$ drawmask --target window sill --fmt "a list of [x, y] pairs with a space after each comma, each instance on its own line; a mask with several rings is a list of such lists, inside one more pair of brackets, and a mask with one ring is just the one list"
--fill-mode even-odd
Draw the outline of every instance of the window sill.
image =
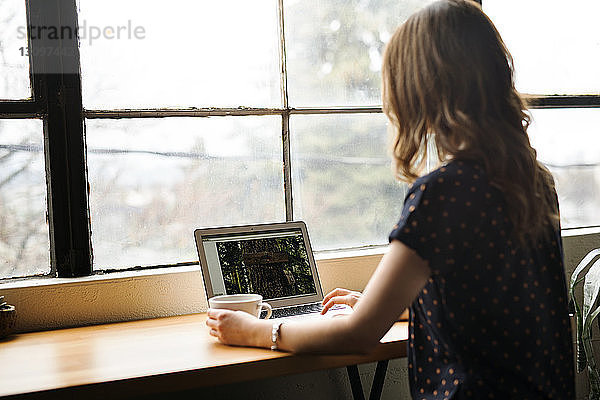
[[[10, 304], [15, 305], [18, 313], [16, 331], [21, 332], [45, 330], [188, 314], [207, 311], [207, 303], [199, 266], [175, 266], [177, 267], [118, 272], [75, 278], [38, 278], [0, 282], [0, 292]], [[324, 293], [336, 287], [345, 287], [355, 290], [362, 290], [379, 262], [386, 247], [319, 253], [315, 256]]]
[[0, 290], [40, 287], [65, 286], [77, 286], [93, 284], [99, 284], [116, 281], [142, 279], [152, 276], [157, 276], [191, 272], [200, 270], [199, 266], [175, 266], [167, 268], [149, 268], [144, 270], [126, 271], [120, 271], [103, 274], [72, 278], [51, 278], [47, 277], [31, 278], [21, 278], [14, 280], [0, 281]]
[[600, 226], [591, 226], [593, 227], [576, 228], [572, 228], [564, 229], [561, 231], [561, 235], [563, 238], [567, 237], [580, 236], [598, 234], [600, 234]]

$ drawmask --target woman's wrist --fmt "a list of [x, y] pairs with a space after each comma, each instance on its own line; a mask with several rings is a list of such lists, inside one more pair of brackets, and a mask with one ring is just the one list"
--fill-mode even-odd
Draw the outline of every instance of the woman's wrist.
[[252, 342], [251, 345], [256, 347], [269, 348], [271, 347], [272, 321], [268, 320], [259, 319], [252, 322], [254, 322], [251, 332], [251, 338]]

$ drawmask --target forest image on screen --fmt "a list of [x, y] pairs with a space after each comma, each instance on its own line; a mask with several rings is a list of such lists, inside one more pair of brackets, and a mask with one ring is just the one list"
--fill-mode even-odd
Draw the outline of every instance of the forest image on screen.
[[276, 237], [236, 241], [217, 242], [217, 250], [227, 294], [248, 293], [257, 293], [268, 299], [292, 296], [315, 294], [316, 290], [312, 276], [307, 254], [301, 235]]

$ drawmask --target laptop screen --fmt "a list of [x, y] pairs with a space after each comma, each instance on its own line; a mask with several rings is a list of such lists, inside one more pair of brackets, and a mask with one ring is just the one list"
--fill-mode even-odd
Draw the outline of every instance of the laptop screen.
[[304, 296], [317, 295], [317, 289], [307, 250], [301, 229], [290, 229], [288, 230], [213, 235], [202, 235], [202, 242], [212, 288], [214, 295], [225, 294], [256, 293], [261, 294], [265, 300]]

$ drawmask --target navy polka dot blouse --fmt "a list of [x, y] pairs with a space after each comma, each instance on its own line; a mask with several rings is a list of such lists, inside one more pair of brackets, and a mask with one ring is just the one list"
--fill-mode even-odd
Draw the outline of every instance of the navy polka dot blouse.
[[473, 162], [453, 161], [431, 173], [416, 180], [406, 197], [400, 220], [390, 235], [390, 240], [399, 240], [414, 250], [429, 264], [432, 274], [428, 282], [410, 308], [408, 361], [412, 398], [417, 399], [571, 399], [575, 398], [571, 330], [569, 321], [560, 232], [556, 231], [552, 238], [523, 249], [509, 238], [511, 228], [507, 216], [502, 192], [490, 185], [482, 168]]

